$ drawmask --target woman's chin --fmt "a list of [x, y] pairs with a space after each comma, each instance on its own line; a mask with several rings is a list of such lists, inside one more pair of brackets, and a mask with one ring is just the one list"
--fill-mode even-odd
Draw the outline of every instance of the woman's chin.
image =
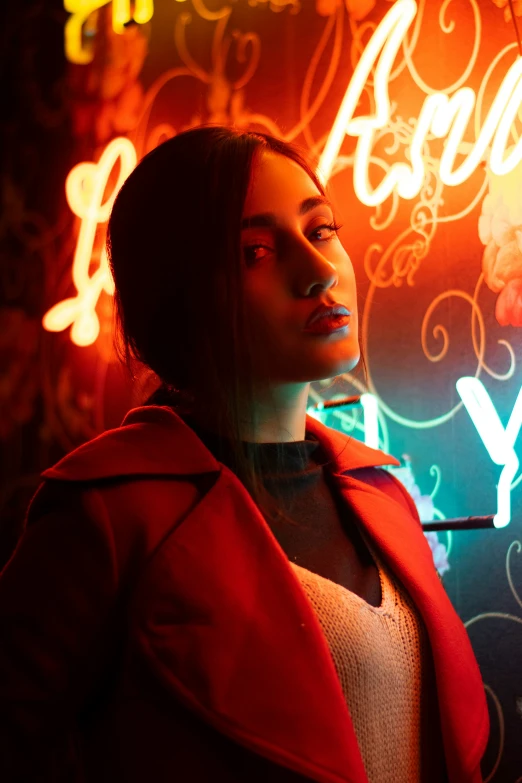
[[[358, 344], [347, 346], [345, 350], [340, 350], [340, 346], [334, 351], [323, 352], [325, 354], [314, 356], [312, 361], [309, 361], [309, 370], [310, 380], [321, 380], [334, 377], [342, 374], [352, 372], [360, 361], [360, 350]], [[312, 355], [308, 358], [312, 360]]]
[[352, 372], [356, 367], [359, 361], [359, 357], [347, 361], [326, 367], [323, 369], [318, 368], [316, 372], [313, 373], [313, 377], [310, 377], [309, 381], [318, 381], [333, 378], [343, 374]]

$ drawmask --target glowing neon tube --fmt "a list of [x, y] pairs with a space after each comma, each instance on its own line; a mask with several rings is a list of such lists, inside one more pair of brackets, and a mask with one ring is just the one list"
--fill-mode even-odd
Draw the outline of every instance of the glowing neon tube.
[[519, 460], [514, 450], [514, 446], [522, 425], [522, 387], [519, 392], [508, 423], [504, 428], [492, 401], [487, 391], [481, 381], [473, 377], [462, 377], [457, 382], [457, 390], [480, 437], [491, 459], [495, 464], [503, 466], [497, 487], [497, 512], [494, 519], [495, 527], [504, 527], [511, 521], [511, 484], [519, 468]]

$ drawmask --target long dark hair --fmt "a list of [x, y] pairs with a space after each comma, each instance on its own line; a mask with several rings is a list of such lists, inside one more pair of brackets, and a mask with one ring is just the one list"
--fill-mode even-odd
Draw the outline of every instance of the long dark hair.
[[161, 387], [149, 402], [169, 405], [181, 415], [190, 414], [196, 401], [212, 407], [218, 434], [230, 441], [235, 471], [265, 515], [281, 516], [261, 484], [259, 464], [245, 453], [241, 441], [240, 412], [253, 403], [251, 352], [247, 344], [242, 291], [243, 266], [240, 243], [241, 219], [255, 157], [264, 149], [290, 158], [305, 170], [321, 193], [325, 191], [309, 163], [295, 147], [266, 134], [213, 126], [207, 126], [186, 131], [165, 142], [146, 155], [124, 183], [116, 199], [109, 222], [107, 238], [108, 256], [115, 284], [116, 313], [121, 356], [130, 369], [136, 359], [151, 369], [161, 380]]

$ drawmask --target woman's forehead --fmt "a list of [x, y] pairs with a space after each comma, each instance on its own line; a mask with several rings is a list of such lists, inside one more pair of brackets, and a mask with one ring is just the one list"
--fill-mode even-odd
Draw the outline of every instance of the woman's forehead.
[[307, 198], [320, 195], [318, 188], [305, 170], [295, 161], [282, 155], [270, 152], [263, 151], [253, 162], [250, 184], [244, 208], [244, 215], [248, 215], [279, 210], [298, 210], [300, 204]]

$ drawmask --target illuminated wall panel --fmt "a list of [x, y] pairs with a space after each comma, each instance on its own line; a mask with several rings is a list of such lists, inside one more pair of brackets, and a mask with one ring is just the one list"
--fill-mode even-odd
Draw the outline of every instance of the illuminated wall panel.
[[[39, 163], [42, 183], [47, 173], [52, 187], [33, 198], [30, 181], [8, 190], [7, 224], [24, 250], [11, 242], [9, 252], [29, 266], [28, 253], [36, 253], [42, 280], [31, 301], [14, 295], [0, 314], [6, 333], [24, 333], [7, 359], [11, 372], [28, 378], [26, 397], [9, 388], [3, 395], [17, 415], [0, 419], [0, 434], [8, 442], [27, 430], [40, 458], [24, 471], [34, 477], [55, 457], [107, 427], [114, 426], [148, 388], [145, 375], [131, 389], [116, 360], [112, 344], [112, 285], [103, 246], [106, 223], [118, 186], [146, 151], [183, 129], [210, 122], [264, 130], [300, 144], [318, 159], [319, 173], [327, 181], [344, 225], [340, 235], [356, 267], [367, 378], [359, 371], [332, 382], [314, 384], [311, 403], [364, 392], [364, 407], [319, 413], [326, 422], [404, 458], [398, 474], [414, 495], [423, 520], [496, 513], [499, 529], [431, 535], [431, 544], [451, 598], [468, 627], [487, 685], [492, 718], [492, 736], [486, 760], [487, 779], [500, 783], [522, 779], [522, 677], [518, 663], [522, 650], [522, 475], [520, 471], [522, 403], [522, 62], [507, 2], [484, 0], [238, 0], [137, 0], [64, 0], [58, 45], [67, 58], [60, 84], [64, 96], [61, 116], [40, 110], [41, 122], [60, 124], [67, 144]], [[58, 47], [56, 35], [40, 39], [45, 55]], [[50, 203], [57, 206], [53, 219], [42, 218]]]

